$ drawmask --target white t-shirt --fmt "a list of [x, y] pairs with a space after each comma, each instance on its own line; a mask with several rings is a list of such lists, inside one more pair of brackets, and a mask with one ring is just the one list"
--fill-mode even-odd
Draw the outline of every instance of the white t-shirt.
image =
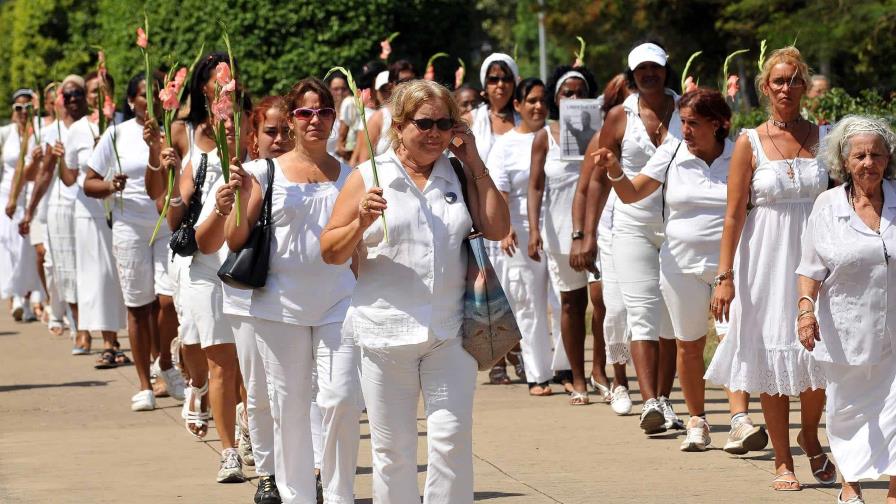
[[90, 121], [88, 116], [84, 116], [70, 127], [68, 136], [65, 142], [65, 161], [68, 168], [72, 170], [78, 170], [77, 183], [77, 196], [75, 206], [75, 217], [101, 219], [105, 218], [102, 200], [87, 196], [83, 189], [96, 140], [99, 136], [98, 125]]
[[[143, 127], [137, 123], [136, 118], [117, 125], [108, 127], [98, 142], [88, 163], [91, 169], [104, 178], [110, 179], [121, 170], [128, 178], [122, 193], [123, 209], [115, 202], [117, 195], [112, 195], [114, 220], [119, 220], [134, 226], [153, 227], [159, 216], [155, 202], [147, 196], [144, 177], [149, 157], [149, 149], [143, 139]], [[116, 160], [113, 138], [119, 155], [119, 160]]]
[[[346, 150], [353, 151], [356, 145], [357, 131], [356, 127], [359, 117], [353, 96], [347, 96], [341, 103], [339, 111], [339, 122], [348, 125], [348, 131], [345, 143]], [[334, 129], [337, 129], [337, 139], [338, 137], [338, 129], [334, 123]]]
[[512, 224], [515, 228], [521, 226], [525, 229], [529, 230], [527, 201], [530, 173], [532, 145], [535, 137], [535, 133], [519, 133], [514, 129], [498, 138], [489, 153], [488, 159], [486, 164], [499, 191], [508, 193], [508, 202]]
[[641, 171], [645, 175], [664, 184], [656, 192], [665, 191], [666, 212], [665, 239], [659, 256], [665, 267], [675, 267], [683, 273], [696, 273], [715, 272], [719, 264], [720, 244], [727, 202], [727, 184], [730, 162], [734, 144], [726, 138], [722, 154], [709, 166], [701, 159], [692, 154], [684, 143], [670, 142], [660, 146]]
[[[57, 173], [54, 173], [50, 188], [44, 198], [49, 198], [49, 203], [57, 205], [73, 204], [77, 196], [79, 189], [77, 185], [67, 186], [58, 178], [58, 170], [54, 167]], [[42, 129], [42, 140], [44, 145], [52, 149], [58, 139], [65, 146], [69, 133], [69, 129], [64, 122], [56, 120], [48, 126]]]
[[[295, 325], [317, 326], [344, 321], [356, 281], [348, 263], [341, 265], [329, 265], [322, 260], [320, 248], [320, 236], [329, 219], [339, 192], [352, 169], [343, 163], [337, 181], [320, 183], [295, 183], [287, 180], [278, 161], [274, 159], [274, 183], [272, 191], [272, 218], [273, 234], [268, 275], [265, 287], [253, 290], [250, 311], [251, 316]], [[246, 163], [243, 168], [258, 181], [263, 196], [268, 184], [266, 159]]]

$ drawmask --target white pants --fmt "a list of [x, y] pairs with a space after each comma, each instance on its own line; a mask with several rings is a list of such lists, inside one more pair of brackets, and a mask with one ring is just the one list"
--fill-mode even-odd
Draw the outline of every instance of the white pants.
[[77, 268], [76, 276], [78, 297], [78, 329], [89, 331], [118, 331], [126, 327], [126, 313], [116, 266], [116, 259], [113, 255], [112, 234], [104, 220], [78, 216], [75, 220], [76, 240], [76, 252], [75, 257]]
[[152, 236], [153, 227], [136, 226], [122, 221], [116, 221], [113, 228], [113, 244], [125, 305], [129, 307], [142, 307], [155, 301], [157, 295], [171, 296], [173, 292], [173, 283], [169, 277], [168, 244], [171, 234], [161, 230], [151, 246], [149, 242]]
[[[676, 338], [683, 341], [694, 341], [698, 340], [707, 334], [709, 327], [708, 322], [709, 310], [712, 294], [712, 283], [715, 276], [714, 269], [701, 274], [672, 271], [668, 267], [661, 270], [661, 281], [660, 285], [670, 316]], [[716, 334], [723, 334], [727, 333], [727, 327], [716, 324]]]
[[44, 259], [43, 266], [46, 284], [48, 289], [47, 295], [49, 299], [49, 305], [51, 316], [51, 322], [63, 324], [66, 314], [68, 308], [58, 288], [55, 275], [55, 270], [53, 265], [52, 252], [46, 241], [40, 242], [44, 247]]
[[603, 323], [607, 359], [609, 364], [625, 364], [631, 360], [630, 347], [631, 335], [628, 329], [626, 318], [627, 314], [619, 284], [612, 248], [612, 235], [607, 232], [607, 236], [599, 235], [598, 246], [600, 259], [602, 295], [606, 311]]
[[472, 414], [477, 365], [475, 361], [462, 347], [461, 338], [438, 340], [432, 337], [424, 343], [383, 348], [362, 348], [362, 383], [370, 424], [373, 465], [373, 501], [378, 504], [405, 504], [419, 502], [416, 459], [418, 436], [416, 416], [419, 399], [422, 391], [427, 424], [428, 458], [427, 474], [423, 496], [423, 504], [464, 504], [473, 502]]
[[[360, 402], [358, 398], [357, 351], [350, 351], [345, 347], [352, 347], [351, 342], [342, 343], [340, 322], [317, 327], [300, 326], [254, 318], [244, 318], [243, 322], [253, 327], [270, 394], [274, 436], [274, 465], [278, 489], [284, 504], [316, 504], [316, 497], [310, 415], [309, 408], [312, 398], [312, 369], [316, 353], [328, 366], [318, 365], [318, 404], [324, 412], [322, 481], [326, 488], [328, 503], [353, 502], [353, 484], [359, 439]], [[354, 374], [345, 370], [350, 366]]]
[[[61, 200], [57, 201], [51, 201], [48, 205], [47, 228], [47, 241], [45, 245], [52, 250], [54, 275], [58, 291], [65, 303], [77, 303], [76, 249], [75, 230], [74, 202]], [[46, 195], [45, 197], [57, 198], [54, 196]]]
[[647, 224], [625, 224], [616, 221], [613, 230], [613, 252], [616, 270], [627, 313], [627, 324], [631, 332], [631, 341], [658, 341], [661, 337], [665, 339], [674, 339], [674, 334], [666, 307], [659, 287], [659, 250], [664, 238], [661, 223]]

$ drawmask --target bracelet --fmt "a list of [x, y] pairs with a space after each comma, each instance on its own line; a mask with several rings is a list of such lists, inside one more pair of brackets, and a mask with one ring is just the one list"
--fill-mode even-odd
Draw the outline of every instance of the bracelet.
[[169, 203], [169, 207], [175, 207], [180, 206], [184, 203], [181, 197], [174, 197], [170, 199]]
[[803, 299], [808, 300], [811, 304], [814, 311], [815, 305], [815, 300], [808, 296], [801, 296], [798, 300], [798, 305]]
[[798, 319], [808, 314], [810, 314], [814, 316], [814, 311], [812, 310], [800, 310], [798, 314]]
[[619, 176], [614, 178], [614, 177], [610, 175], [609, 171], [607, 171], [607, 175], [608, 179], [612, 182], [618, 182], [622, 180], [626, 177], [626, 176], [623, 170]]
[[810, 312], [812, 311], [806, 313], [802, 313], [797, 317], [797, 321], [807, 317], [811, 317], [814, 319], [816, 318], [814, 312]]
[[156, 172], [161, 170], [161, 165], [156, 167], [157, 166], [152, 166], [151, 164], [147, 163], [147, 168], [151, 170], [152, 171]]
[[480, 174], [473, 177], [474, 182], [480, 180], [489, 176], [489, 172], [488, 168], [485, 168], [483, 172]]
[[723, 281], [728, 279], [732, 279], [734, 274], [734, 269], [730, 267], [730, 269], [721, 274], [716, 276], [713, 282], [713, 287], [718, 287], [721, 283]]
[[216, 214], [222, 217], [226, 217], [230, 214], [228, 213], [230, 212], [226, 213], [221, 212], [216, 203], [214, 206], [214, 210]]

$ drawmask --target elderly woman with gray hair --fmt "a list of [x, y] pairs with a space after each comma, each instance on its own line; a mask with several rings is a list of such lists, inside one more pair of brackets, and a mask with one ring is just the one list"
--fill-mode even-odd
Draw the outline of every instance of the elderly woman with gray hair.
[[863, 503], [859, 480], [891, 476], [887, 502], [896, 502], [896, 376], [896, 296], [889, 297], [890, 286], [896, 284], [896, 260], [890, 262], [896, 247], [896, 225], [896, 136], [884, 121], [871, 117], [847, 116], [836, 125], [819, 154], [834, 176], [845, 183], [821, 194], [815, 203], [802, 239], [802, 259], [797, 270], [799, 291], [797, 325], [800, 342], [823, 367], [827, 380], [827, 430], [832, 451], [845, 481], [837, 503]]

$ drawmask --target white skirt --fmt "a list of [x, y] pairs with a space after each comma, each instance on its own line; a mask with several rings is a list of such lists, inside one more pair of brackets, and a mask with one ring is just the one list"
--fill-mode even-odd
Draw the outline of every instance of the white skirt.
[[[48, 207], [47, 226], [47, 245], [52, 251], [54, 274], [58, 292], [65, 303], [78, 303], [77, 292], [75, 222], [73, 202], [51, 202]], [[44, 197], [52, 197], [48, 195]]]
[[890, 353], [875, 365], [853, 366], [819, 362], [828, 378], [826, 411], [827, 415], [827, 434], [838, 469], [846, 481], [877, 480], [881, 475], [896, 476], [896, 358]]
[[0, 215], [0, 272], [4, 273], [0, 282], [0, 299], [15, 296], [25, 297], [31, 291], [40, 291], [41, 287], [37, 269], [36, 254], [28, 239], [18, 234], [18, 226], [24, 212], [19, 208], [11, 220], [4, 214]]
[[[112, 251], [112, 232], [103, 220], [86, 217], [75, 218], [76, 242], [77, 288], [78, 294], [78, 329], [89, 331], [118, 331], [126, 327], [126, 316], [118, 276]], [[54, 262], [56, 257], [54, 249]]]

